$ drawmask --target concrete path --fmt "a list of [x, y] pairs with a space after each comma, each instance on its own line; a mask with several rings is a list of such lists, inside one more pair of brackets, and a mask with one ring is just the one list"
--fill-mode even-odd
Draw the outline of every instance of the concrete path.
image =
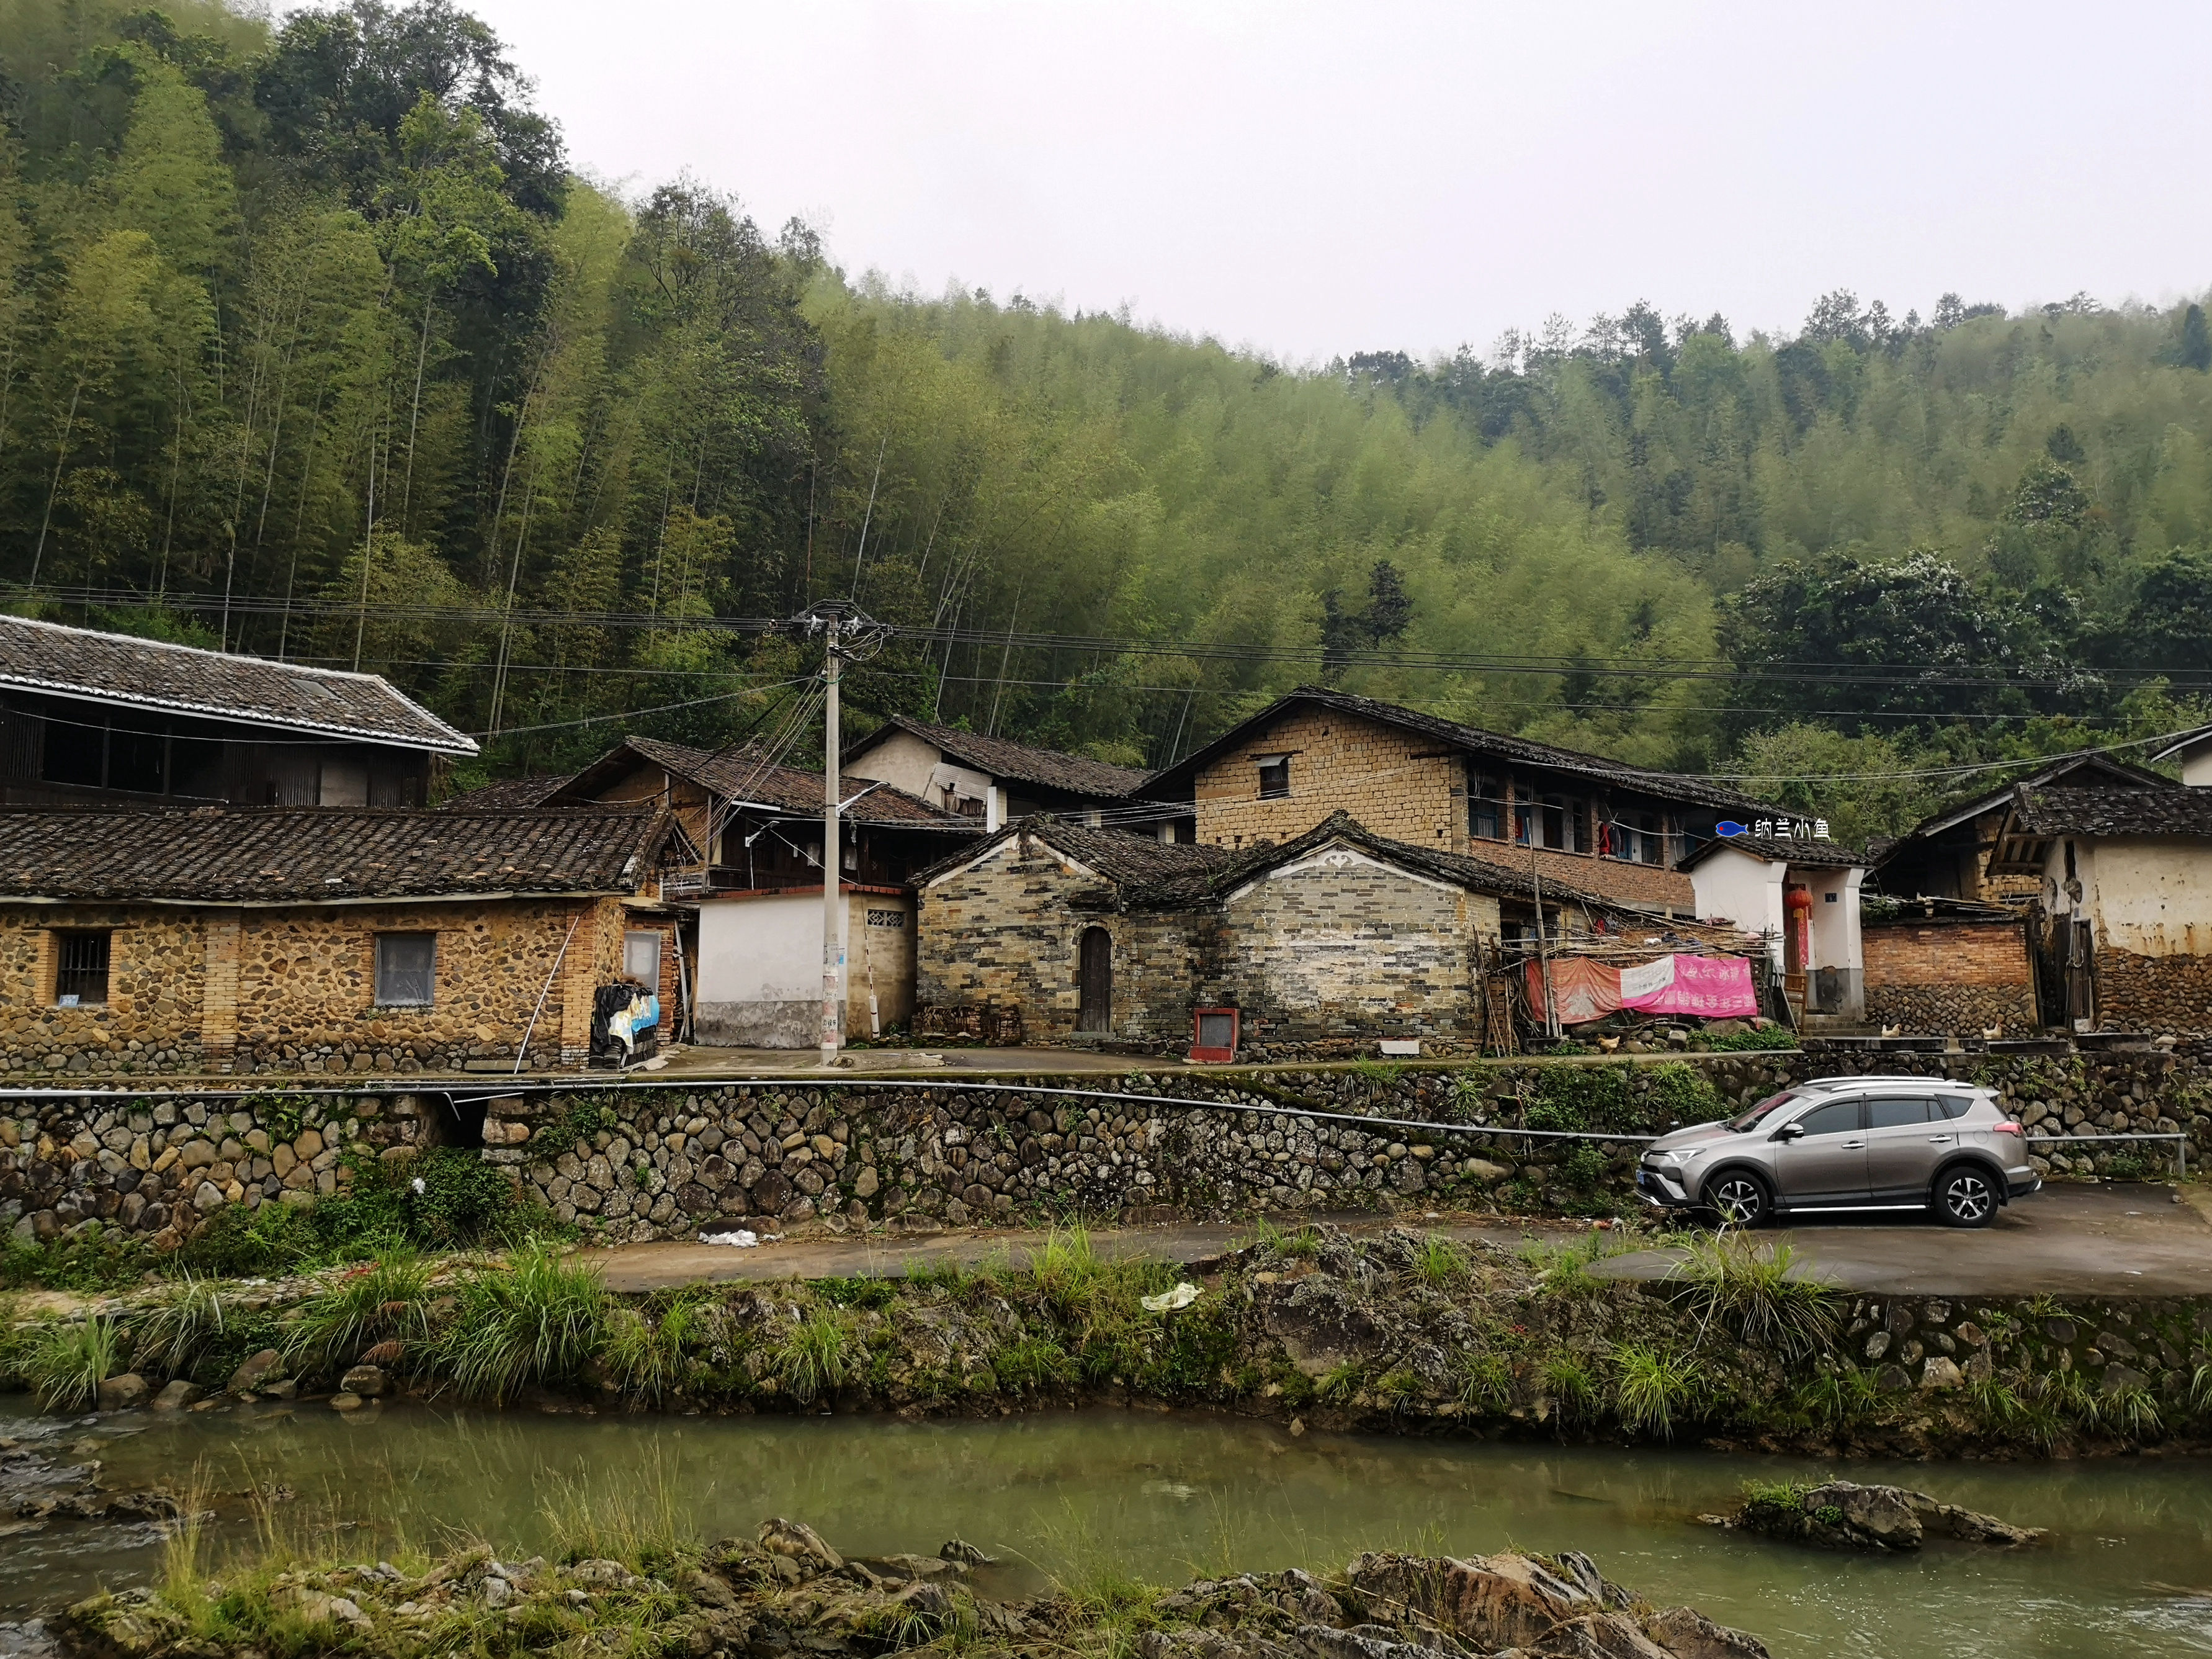
[[[1822, 1220], [1758, 1235], [1792, 1244], [1808, 1272], [1850, 1289], [1880, 1293], [1942, 1296], [2002, 1295], [2212, 1296], [2212, 1194], [2189, 1190], [2183, 1203], [2164, 1185], [2096, 1187], [2056, 1186], [2008, 1208], [1990, 1229], [1966, 1232], [1883, 1216]], [[811, 1237], [743, 1249], [680, 1242], [630, 1245], [596, 1253], [612, 1290], [641, 1293], [701, 1282], [904, 1274], [913, 1265], [949, 1261], [973, 1264], [1004, 1253], [1018, 1266], [1044, 1237], [1032, 1231], [995, 1230], [923, 1236]], [[1252, 1235], [1249, 1225], [1179, 1223], [1094, 1231], [1092, 1247], [1109, 1258], [1150, 1257], [1201, 1269]], [[1464, 1240], [1487, 1239], [1512, 1248], [1532, 1236], [1555, 1242], [1582, 1234], [1585, 1226], [1563, 1222], [1502, 1227], [1455, 1217], [1427, 1221], [1417, 1217], [1397, 1222]], [[1596, 1272], [1631, 1281], [1662, 1278], [1679, 1253], [1643, 1249], [1601, 1262]], [[1326, 1217], [1355, 1233], [1378, 1231], [1393, 1222], [1364, 1216]]]
[[672, 1049], [665, 1056], [665, 1064], [652, 1070], [639, 1068], [629, 1075], [638, 1079], [720, 1078], [787, 1077], [847, 1081], [872, 1074], [927, 1077], [963, 1072], [1026, 1077], [1106, 1075], [1116, 1078], [1134, 1070], [1203, 1070], [1180, 1058], [1093, 1052], [1078, 1050], [1003, 1048], [874, 1048], [846, 1050], [834, 1070], [825, 1074], [816, 1050], [767, 1049], [692, 1045]]
[[[1993, 1225], [1979, 1230], [1952, 1229], [1883, 1214], [1813, 1220], [1758, 1235], [1791, 1242], [1809, 1272], [1854, 1290], [1895, 1295], [2212, 1296], [2212, 1227], [2202, 1209], [2163, 1185], [2099, 1186], [2055, 1186], [2006, 1208]], [[1648, 1250], [1615, 1258], [1593, 1270], [1603, 1276], [1646, 1280], [1665, 1277], [1679, 1253]]]

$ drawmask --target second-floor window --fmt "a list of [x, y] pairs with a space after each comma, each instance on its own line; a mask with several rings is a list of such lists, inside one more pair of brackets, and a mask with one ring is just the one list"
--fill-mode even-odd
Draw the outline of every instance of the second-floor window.
[[375, 935], [375, 1002], [380, 1006], [403, 1007], [428, 1007], [434, 1002], [436, 935], [432, 932], [386, 932]]
[[1291, 793], [1290, 769], [1291, 758], [1288, 755], [1273, 755], [1258, 757], [1259, 799], [1266, 800], [1287, 798]]
[[1470, 774], [1468, 783], [1468, 830], [1472, 838], [1495, 840], [1504, 839], [1504, 827], [1505, 806], [1504, 792], [1501, 779], [1479, 774]]

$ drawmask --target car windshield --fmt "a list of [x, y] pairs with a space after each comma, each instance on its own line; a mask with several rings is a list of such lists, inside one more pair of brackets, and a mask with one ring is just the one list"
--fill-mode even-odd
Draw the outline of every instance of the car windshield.
[[1754, 1128], [1776, 1112], [1802, 1097], [1796, 1090], [1785, 1090], [1765, 1098], [1729, 1122], [1728, 1128], [1734, 1132], [1746, 1132]]

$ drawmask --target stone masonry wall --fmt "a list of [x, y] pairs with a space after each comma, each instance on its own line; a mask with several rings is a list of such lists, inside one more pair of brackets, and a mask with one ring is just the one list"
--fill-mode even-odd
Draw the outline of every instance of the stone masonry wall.
[[[951, 1082], [905, 1088], [860, 1085], [561, 1086], [489, 1102], [483, 1155], [589, 1236], [615, 1241], [686, 1237], [713, 1224], [926, 1227], [1079, 1217], [1135, 1219], [1482, 1203], [1503, 1182], [1528, 1196], [1607, 1197], [1626, 1207], [1634, 1144], [1601, 1145], [1595, 1165], [1582, 1143], [1511, 1136], [1550, 1070], [1601, 1064], [1565, 1059], [1377, 1071], [1304, 1070], [1042, 1079], [1004, 1090]], [[217, 1209], [338, 1190], [348, 1177], [343, 1150], [396, 1159], [436, 1138], [441, 1118], [428, 1095], [353, 1094], [319, 1096], [241, 1095], [234, 1101], [85, 1095], [0, 1105], [0, 1225], [45, 1237], [92, 1218], [170, 1242]], [[1861, 1071], [1967, 1078], [1999, 1089], [2033, 1134], [2186, 1131], [2195, 1157], [2212, 1154], [2212, 1059], [2193, 1052], [2084, 1055], [2066, 1058], [1897, 1053], [1700, 1055], [1676, 1063], [1623, 1062], [1631, 1122], [1665, 1127], [1662, 1095], [1690, 1065], [1712, 1083], [1726, 1111], [1808, 1077]], [[2166, 1167], [2168, 1146], [2035, 1144], [2047, 1174], [2158, 1173]], [[1394, 1117], [1455, 1126], [1421, 1131], [1356, 1119]]]
[[430, 1119], [415, 1097], [241, 1096], [235, 1101], [94, 1095], [0, 1103], [0, 1218], [20, 1236], [46, 1240], [90, 1221], [147, 1237], [160, 1248], [176, 1246], [207, 1216], [227, 1206], [304, 1201], [343, 1190], [352, 1180], [344, 1156], [398, 1156], [428, 1139]]
[[2100, 947], [2094, 962], [2096, 1005], [2100, 1025], [2106, 1028], [2162, 1034], [2202, 1033], [2212, 1029], [2212, 957], [2182, 955], [2154, 957]]
[[[580, 1065], [587, 1046], [592, 987], [619, 973], [625, 912], [617, 900], [311, 906], [289, 908], [21, 906], [0, 907], [0, 1065], [32, 1076], [404, 1073], [510, 1063], [543, 997], [528, 1057], [533, 1070]], [[425, 1009], [375, 1005], [374, 937], [380, 930], [437, 934], [434, 1003]], [[111, 931], [107, 1003], [67, 1009], [54, 1006], [56, 932], [82, 928]]]

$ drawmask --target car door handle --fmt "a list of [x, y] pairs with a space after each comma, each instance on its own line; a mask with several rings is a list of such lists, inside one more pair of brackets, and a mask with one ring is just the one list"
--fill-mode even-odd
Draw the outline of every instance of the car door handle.
[[1841, 1144], [1842, 1150], [1856, 1150], [1863, 1149], [1866, 1144], [1863, 1140], [1848, 1140]]
[[1956, 1138], [1954, 1134], [1946, 1134], [1929, 1137], [1929, 1144], [1947, 1144], [1954, 1141]]

